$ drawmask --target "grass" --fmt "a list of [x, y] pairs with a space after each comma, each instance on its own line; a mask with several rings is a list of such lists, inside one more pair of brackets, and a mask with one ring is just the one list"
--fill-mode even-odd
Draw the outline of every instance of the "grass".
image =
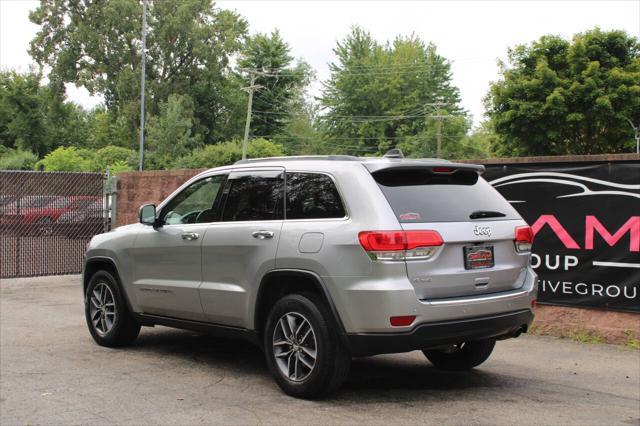
[[605, 339], [601, 335], [596, 332], [585, 330], [576, 330], [569, 333], [568, 337], [572, 340], [577, 342], [593, 344], [600, 344], [605, 343]]
[[[591, 344], [599, 344], [608, 343], [604, 336], [596, 331], [583, 329], [571, 330], [566, 330], [550, 329], [538, 326], [534, 323], [528, 331], [528, 334], [542, 336], [552, 336], [564, 339], [569, 339], [577, 342]], [[614, 342], [608, 342], [610, 343], [634, 350], [640, 350], [640, 341], [632, 330], [627, 330], [622, 333], [625, 337], [622, 341], [618, 339]]]
[[623, 345], [628, 348], [636, 350], [640, 350], [640, 340], [634, 337], [634, 333], [630, 330], [627, 330], [622, 333], [625, 335], [626, 339]]

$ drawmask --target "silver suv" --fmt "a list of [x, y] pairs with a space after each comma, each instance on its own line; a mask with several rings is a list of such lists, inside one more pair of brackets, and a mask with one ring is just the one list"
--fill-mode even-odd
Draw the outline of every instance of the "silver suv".
[[242, 161], [230, 166], [211, 169], [192, 178], [156, 207], [150, 203], [140, 208], [140, 223], [124, 226], [94, 237], [88, 247], [83, 277], [86, 319], [94, 341], [103, 346], [120, 346], [133, 343], [142, 326], [162, 325], [248, 339], [263, 349], [269, 370], [285, 393], [299, 397], [317, 397], [337, 389], [347, 377], [352, 357], [421, 350], [436, 367], [448, 370], [468, 370], [487, 360], [497, 340], [516, 337], [531, 325], [537, 292], [537, 278], [530, 266], [531, 230], [511, 205], [480, 176], [484, 167], [437, 160], [408, 160], [395, 153], [383, 158], [362, 158], [343, 156], [274, 158]]

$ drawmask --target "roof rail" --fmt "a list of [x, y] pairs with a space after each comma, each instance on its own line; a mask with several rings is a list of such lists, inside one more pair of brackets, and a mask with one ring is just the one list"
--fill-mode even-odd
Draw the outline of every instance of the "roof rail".
[[269, 157], [263, 158], [249, 159], [239, 160], [233, 164], [247, 164], [257, 162], [268, 162], [291, 161], [309, 161], [318, 160], [322, 161], [326, 160], [331, 161], [361, 161], [361, 158], [353, 156], [347, 155], [311, 155], [307, 156], [303, 156]]

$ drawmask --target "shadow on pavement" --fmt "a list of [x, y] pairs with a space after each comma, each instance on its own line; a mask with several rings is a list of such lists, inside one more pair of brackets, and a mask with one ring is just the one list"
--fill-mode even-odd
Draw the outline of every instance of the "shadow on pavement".
[[[468, 372], [445, 372], [436, 369], [417, 351], [414, 356], [390, 355], [354, 359], [348, 379], [338, 394], [334, 395], [332, 399], [340, 399], [347, 402], [351, 399], [378, 401], [387, 401], [397, 398], [407, 401], [418, 400], [454, 398], [459, 392], [518, 385], [512, 377], [475, 370]], [[219, 338], [186, 331], [158, 327], [152, 332], [143, 329], [135, 345], [127, 350], [150, 354], [154, 357], [175, 357], [183, 363], [187, 361], [200, 364], [205, 374], [207, 367], [233, 372], [244, 375], [253, 375], [264, 378], [269, 376], [262, 351], [248, 342]], [[394, 396], [390, 396], [389, 390], [394, 390]]]

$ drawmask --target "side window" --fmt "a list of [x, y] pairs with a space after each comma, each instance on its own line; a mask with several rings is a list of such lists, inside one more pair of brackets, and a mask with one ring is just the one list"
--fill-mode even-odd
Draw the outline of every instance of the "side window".
[[216, 207], [216, 199], [220, 190], [225, 177], [224, 175], [216, 175], [199, 180], [191, 184], [171, 200], [162, 208], [161, 217], [167, 225], [180, 224], [203, 223], [219, 220], [219, 212]]
[[344, 208], [338, 192], [332, 179], [328, 176], [323, 174], [305, 173], [287, 173], [286, 208], [286, 219], [307, 219], [340, 218], [346, 216]]
[[223, 215], [223, 221], [241, 221], [274, 220], [283, 219], [283, 174], [280, 170], [273, 172], [239, 172], [231, 174], [225, 189], [227, 193]]

